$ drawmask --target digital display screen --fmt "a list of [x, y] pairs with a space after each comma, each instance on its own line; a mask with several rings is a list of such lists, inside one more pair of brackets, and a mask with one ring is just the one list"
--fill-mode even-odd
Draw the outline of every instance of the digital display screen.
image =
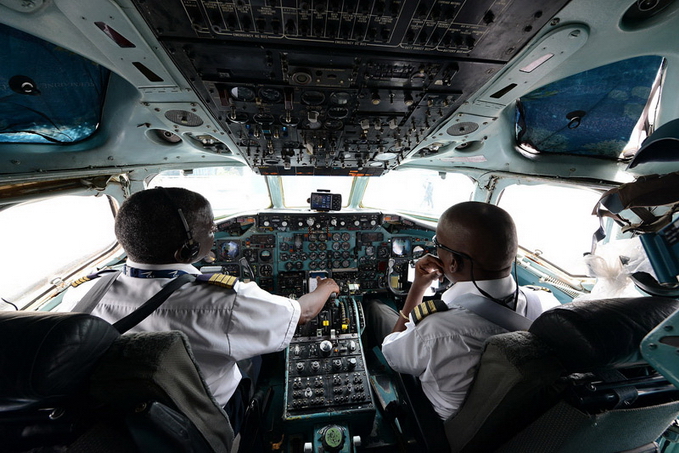
[[329, 193], [319, 193], [315, 192], [311, 194], [310, 205], [311, 209], [322, 210], [332, 210], [332, 200], [333, 196]]
[[392, 239], [392, 257], [409, 257], [411, 253], [411, 243], [410, 238], [400, 237], [396, 237]]
[[220, 244], [219, 250], [221, 261], [235, 261], [239, 257], [240, 249], [240, 241], [225, 241]]

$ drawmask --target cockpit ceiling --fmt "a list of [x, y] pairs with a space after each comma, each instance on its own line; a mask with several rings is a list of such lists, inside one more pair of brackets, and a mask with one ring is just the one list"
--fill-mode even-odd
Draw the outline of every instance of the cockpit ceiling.
[[[493, 76], [566, 4], [568, 0], [547, 0], [537, 5], [531, 0], [457, 2], [444, 0], [334, 0], [312, 1], [243, 0], [235, 1], [141, 0], [134, 2], [152, 30], [219, 123], [228, 132], [251, 167], [261, 174], [331, 174], [378, 175], [397, 166], [424, 138], [441, 128], [464, 100]], [[181, 125], [202, 120], [189, 112], [178, 112], [169, 120]]]

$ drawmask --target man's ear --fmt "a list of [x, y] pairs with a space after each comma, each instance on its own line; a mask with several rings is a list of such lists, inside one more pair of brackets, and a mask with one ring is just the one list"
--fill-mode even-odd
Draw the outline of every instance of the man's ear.
[[449, 267], [449, 270], [451, 274], [455, 274], [463, 271], [464, 269], [464, 259], [460, 256], [456, 254], [451, 254], [451, 259]]

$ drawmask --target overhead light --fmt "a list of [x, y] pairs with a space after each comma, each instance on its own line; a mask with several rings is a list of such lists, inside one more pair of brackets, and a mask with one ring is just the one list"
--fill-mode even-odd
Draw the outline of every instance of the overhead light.
[[547, 61], [553, 57], [555, 55], [552, 53], [548, 53], [535, 60], [527, 65], [520, 69], [521, 72], [530, 73]]

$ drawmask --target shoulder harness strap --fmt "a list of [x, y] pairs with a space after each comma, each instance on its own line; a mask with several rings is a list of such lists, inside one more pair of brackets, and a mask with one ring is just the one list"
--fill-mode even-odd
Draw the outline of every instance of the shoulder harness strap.
[[458, 305], [469, 310], [491, 322], [509, 331], [528, 330], [532, 321], [505, 306], [499, 304], [478, 294], [468, 293], [459, 297], [454, 300], [454, 304]]
[[81, 299], [72, 310], [74, 312], [91, 313], [120, 274], [120, 271], [113, 271], [107, 270], [107, 271], [89, 275], [81, 278], [73, 282], [71, 286], [76, 287], [83, 283], [102, 277], [93, 286]]
[[237, 277], [226, 274], [217, 273], [215, 274], [204, 274], [198, 275], [196, 281], [199, 282], [211, 284], [225, 288], [232, 289], [235, 284], [238, 280]]
[[423, 319], [431, 314], [448, 310], [449, 308], [446, 303], [439, 299], [431, 300], [425, 301], [419, 304], [414, 308], [412, 312], [413, 318], [414, 323], [417, 324], [423, 320]]

